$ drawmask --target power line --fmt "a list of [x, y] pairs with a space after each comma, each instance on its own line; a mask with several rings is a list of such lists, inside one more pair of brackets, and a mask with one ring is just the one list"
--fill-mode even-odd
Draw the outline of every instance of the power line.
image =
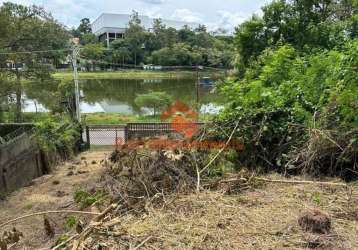
[[42, 53], [55, 52], [59, 52], [72, 51], [72, 49], [59, 49], [57, 50], [47, 50], [31, 51], [24, 51], [8, 52], [0, 52], [0, 55], [4, 55], [21, 54], [29, 54]]

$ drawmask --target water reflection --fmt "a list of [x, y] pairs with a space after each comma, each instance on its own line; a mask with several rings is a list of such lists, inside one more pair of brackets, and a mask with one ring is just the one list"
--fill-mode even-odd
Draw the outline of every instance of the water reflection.
[[[131, 79], [99, 79], [95, 80], [83, 80], [80, 82], [81, 94], [81, 111], [84, 113], [94, 113], [98, 112], [113, 113], [119, 113], [128, 115], [137, 114], [148, 114], [148, 110], [142, 109], [135, 104], [135, 99], [138, 94], [144, 94], [153, 91], [163, 91], [172, 96], [174, 100], [180, 100], [194, 107], [197, 103], [196, 79], [149, 79], [145, 80]], [[26, 107], [25, 111], [33, 112], [37, 109], [38, 112], [51, 110], [53, 100], [56, 100], [52, 94], [56, 88], [54, 84], [43, 86], [39, 86], [39, 84], [31, 84], [25, 89], [26, 97]], [[201, 112], [206, 113], [215, 113], [219, 111], [223, 102], [222, 97], [216, 93], [212, 93], [213, 87], [203, 86], [199, 86], [199, 99]]]

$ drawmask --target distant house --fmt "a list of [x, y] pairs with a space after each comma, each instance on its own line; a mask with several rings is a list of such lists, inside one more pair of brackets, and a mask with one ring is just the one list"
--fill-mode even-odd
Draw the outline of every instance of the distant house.
[[[106, 42], [108, 47], [109, 47], [110, 42], [124, 37], [125, 31], [128, 27], [131, 15], [127, 14], [116, 14], [102, 13], [92, 24], [92, 32], [98, 37], [99, 41]], [[181, 29], [186, 25], [191, 28], [195, 28], [200, 25], [196, 23], [177, 21], [162, 19], [163, 24], [167, 26], [167, 27], [171, 27], [177, 29]], [[145, 29], [149, 31], [153, 29], [153, 23], [154, 19], [147, 16], [139, 15], [139, 19], [141, 20], [141, 24]]]

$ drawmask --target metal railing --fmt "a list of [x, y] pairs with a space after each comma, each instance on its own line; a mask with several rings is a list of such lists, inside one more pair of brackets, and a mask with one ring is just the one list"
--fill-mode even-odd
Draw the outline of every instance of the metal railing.
[[152, 137], [171, 134], [180, 134], [180, 127], [185, 128], [184, 129], [193, 125], [201, 127], [205, 123], [175, 124], [174, 126], [170, 123], [159, 123], [130, 123], [123, 125], [88, 125], [83, 135], [84, 140], [88, 145], [103, 146], [116, 146], [124, 144], [130, 140], [144, 138]]

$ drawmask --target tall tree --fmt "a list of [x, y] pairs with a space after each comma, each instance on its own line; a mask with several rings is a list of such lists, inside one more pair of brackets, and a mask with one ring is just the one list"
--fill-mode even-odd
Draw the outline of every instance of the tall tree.
[[125, 38], [127, 42], [128, 46], [128, 49], [131, 51], [134, 64], [137, 65], [138, 60], [143, 60], [144, 56], [145, 43], [146, 39], [146, 32], [143, 26], [141, 25], [141, 21], [137, 12], [133, 11], [131, 18], [129, 22], [129, 26], [125, 33]]
[[82, 20], [81, 18], [80, 24], [77, 30], [82, 34], [92, 33], [90, 32], [92, 32], [91, 23], [89, 18], [83, 18]]
[[[351, 19], [357, 9], [356, 0], [276, 0], [262, 8], [263, 13], [263, 17], [253, 17], [239, 26], [236, 30], [236, 44], [241, 58], [240, 63], [247, 66], [251, 59], [255, 59], [268, 46], [274, 47], [281, 43], [289, 43], [302, 52], [308, 49], [308, 53], [312, 48], [329, 49], [339, 45], [343, 44], [347, 33], [355, 34], [349, 30], [344, 22]], [[354, 26], [354, 22], [350, 27]]]
[[20, 52], [34, 51], [57, 50], [66, 48], [69, 40], [69, 35], [64, 27], [52, 18], [51, 14], [45, 12], [42, 8], [35, 6], [28, 7], [8, 2], [6, 2], [0, 8], [0, 15], [7, 26], [6, 33], [0, 37], [0, 51], [10, 53], [0, 59], [4, 62], [10, 62], [15, 66], [7, 71], [9, 78], [15, 78], [16, 100], [16, 121], [22, 121], [22, 114], [21, 99], [22, 95], [22, 80], [35, 78], [41, 80], [50, 79], [51, 63], [65, 55], [61, 52], [31, 53], [22, 53]]

